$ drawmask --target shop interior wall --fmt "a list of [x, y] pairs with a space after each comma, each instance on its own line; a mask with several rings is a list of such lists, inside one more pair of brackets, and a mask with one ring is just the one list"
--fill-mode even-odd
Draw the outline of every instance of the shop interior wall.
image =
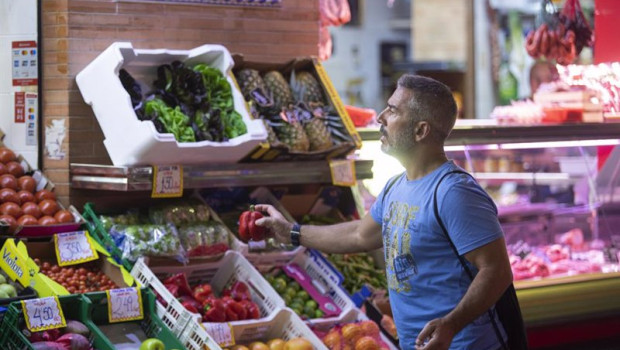
[[[381, 43], [401, 44], [408, 48], [410, 41], [410, 2], [400, 0], [395, 2], [392, 8], [386, 6], [386, 1], [370, 0], [359, 0], [360, 17], [358, 25], [349, 25], [330, 28], [334, 47], [333, 55], [324, 62], [324, 66], [344, 103], [374, 109], [380, 112], [385, 106], [386, 101], [383, 91], [381, 78]], [[405, 56], [401, 60], [405, 60], [409, 50], [405, 49]]]
[[[111, 164], [103, 143], [103, 134], [90, 107], [84, 103], [75, 82], [75, 76], [103, 50], [115, 41], [130, 41], [135, 48], [149, 49], [154, 48], [189, 49], [205, 44], [223, 44], [233, 53], [243, 53], [246, 59], [269, 62], [283, 62], [299, 56], [318, 55], [318, 1], [298, 0], [284, 0], [281, 7], [277, 9], [199, 5], [164, 4], [109, 1], [45, 0], [43, 4], [44, 77], [43, 86], [45, 123], [49, 124], [53, 120], [65, 122], [70, 134], [63, 146], [69, 156], [62, 160], [44, 159], [44, 169], [56, 184], [58, 193], [62, 201], [80, 205], [83, 201], [95, 198], [101, 200], [102, 196], [69, 188], [69, 163]], [[117, 193], [108, 196], [118, 198]]]
[[12, 87], [12, 69], [13, 65], [11, 45], [13, 41], [37, 41], [37, 0], [1, 0], [0, 5], [0, 78], [0, 128], [5, 134], [4, 143], [18, 153], [23, 155], [32, 166], [37, 166], [38, 154], [36, 145], [26, 145], [26, 123], [14, 123], [14, 110], [15, 92], [36, 92], [38, 87]]

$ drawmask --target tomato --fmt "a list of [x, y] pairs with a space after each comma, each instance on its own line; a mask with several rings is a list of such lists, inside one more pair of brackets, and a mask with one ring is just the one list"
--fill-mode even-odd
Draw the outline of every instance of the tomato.
[[55, 219], [60, 223], [71, 223], [75, 221], [73, 215], [69, 210], [61, 209], [54, 216]]
[[50, 267], [50, 263], [48, 262], [44, 262], [42, 266], [44, 269], [49, 269]]
[[57, 200], [45, 199], [39, 202], [39, 208], [44, 215], [46, 215], [53, 216], [59, 209], [58, 205], [56, 201]]
[[27, 191], [22, 190], [16, 193], [19, 199], [20, 203], [33, 202], [35, 201], [34, 195], [31, 193]]
[[52, 200], [56, 200], [56, 197], [54, 193], [48, 190], [44, 189], [35, 193], [35, 200], [36, 198], [37, 202], [40, 202], [47, 199]]
[[9, 174], [5, 174], [0, 176], [0, 187], [3, 188], [10, 188], [14, 190], [17, 190], [17, 180], [14, 175]]
[[34, 193], [36, 189], [36, 182], [34, 178], [30, 176], [24, 175], [26, 176], [22, 176], [17, 179], [18, 184], [18, 188], [19, 190], [23, 190], [32, 193]]
[[16, 158], [16, 156], [14, 152], [8, 148], [4, 147], [0, 147], [0, 162], [5, 163], [7, 163], [15, 160]]
[[45, 215], [38, 220], [38, 224], [44, 226], [57, 224], [58, 223], [54, 218], [54, 217], [47, 215]]
[[22, 216], [23, 214], [21, 207], [18, 204], [10, 202], [7, 202], [0, 205], [0, 214], [9, 215], [15, 217], [13, 218], [18, 218]]
[[24, 168], [19, 163], [15, 161], [10, 161], [12, 162], [5, 163], [7, 168], [8, 173], [16, 177], [20, 177], [24, 175]]
[[17, 224], [21, 226], [31, 226], [36, 225], [38, 224], [38, 220], [34, 217], [30, 215], [21, 215], [17, 221]]
[[7, 202], [11, 202], [19, 204], [21, 204], [19, 197], [15, 191], [15, 190], [8, 188], [2, 188], [4, 189], [0, 189], [0, 202], [4, 203]]
[[0, 223], [9, 226], [8, 233], [12, 235], [15, 231], [17, 227], [17, 220], [12, 216], [3, 214], [1, 215], [0, 216]]
[[42, 215], [41, 211], [36, 203], [32, 202], [27, 202], [22, 204], [21, 208], [24, 214], [26, 215], [30, 215], [38, 219], [42, 216]]

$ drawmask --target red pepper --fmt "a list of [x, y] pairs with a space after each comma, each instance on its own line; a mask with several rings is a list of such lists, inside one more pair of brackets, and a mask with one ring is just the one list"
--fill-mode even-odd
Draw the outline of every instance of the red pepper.
[[245, 307], [233, 299], [229, 297], [223, 297], [222, 300], [226, 307], [226, 313], [228, 317], [228, 321], [241, 320], [245, 320], [247, 317], [247, 311]]
[[244, 306], [247, 312], [246, 320], [247, 319], [259, 319], [260, 317], [260, 311], [257, 305], [253, 302], [249, 300], [242, 300], [238, 303], [243, 306]]
[[249, 240], [260, 241], [265, 239], [266, 232], [265, 228], [261, 226], [257, 226], [255, 222], [264, 216], [259, 212], [254, 210], [254, 206], [252, 205], [249, 210], [242, 213], [239, 219], [239, 236], [242, 241], [247, 243]]
[[202, 305], [204, 312], [203, 317], [206, 322], [226, 322], [226, 308], [222, 300], [214, 298], [215, 297], [211, 297], [206, 299]]
[[169, 277], [162, 282], [165, 284], [173, 284], [178, 286], [179, 287], [178, 291], [180, 295], [185, 295], [190, 296], [193, 294], [186, 276], [184, 273], [179, 273]]
[[230, 288], [226, 288], [221, 294], [225, 296], [228, 295], [233, 299], [237, 301], [244, 300], [251, 300], [251, 295], [250, 291], [246, 283], [240, 281], [236, 281]]
[[174, 284], [164, 284], [165, 288], [176, 298], [180, 297], [179, 292], [179, 286], [178, 286]]
[[208, 297], [212, 296], [213, 292], [212, 291], [212, 287], [208, 284], [204, 283], [206, 284], [202, 284], [195, 287], [192, 295], [194, 299], [201, 303], [205, 301]]
[[199, 309], [201, 309], [201, 304], [192, 297], [188, 296], [182, 296], [178, 299], [181, 303], [187, 310], [191, 312], [200, 314]]

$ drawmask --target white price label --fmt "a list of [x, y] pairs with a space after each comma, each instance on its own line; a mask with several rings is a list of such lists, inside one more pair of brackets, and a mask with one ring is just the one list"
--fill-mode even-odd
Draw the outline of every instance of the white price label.
[[121, 289], [114, 289], [106, 291], [108, 302], [108, 309], [109, 321], [110, 323], [134, 320], [139, 320], [144, 318], [141, 294], [137, 288], [125, 288]]
[[21, 301], [27, 328], [33, 332], [41, 331], [50, 329], [66, 327], [66, 322], [57, 296]]
[[227, 347], [235, 345], [234, 335], [233, 333], [232, 326], [228, 323], [203, 323], [203, 325], [208, 334], [212, 337], [214, 341], [218, 343], [222, 347]]
[[171, 165], [169, 166], [153, 166], [153, 178], [152, 197], [156, 198], [181, 197], [183, 194], [183, 168], [179, 165]]
[[87, 231], [76, 231], [74, 232], [60, 233], [54, 235], [55, 248], [58, 264], [60, 266], [72, 265], [94, 260], [98, 259], [98, 254], [95, 250], [89, 235]]
[[332, 180], [332, 184], [338, 186], [352, 186], [356, 185], [355, 164], [353, 160], [344, 159], [344, 160], [329, 160], [330, 169]]

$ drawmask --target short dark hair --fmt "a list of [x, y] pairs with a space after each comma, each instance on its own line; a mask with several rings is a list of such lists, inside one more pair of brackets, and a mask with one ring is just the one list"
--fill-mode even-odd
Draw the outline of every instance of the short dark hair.
[[449, 87], [438, 81], [424, 76], [409, 74], [403, 74], [398, 81], [398, 87], [406, 88], [412, 91], [414, 95], [414, 99], [410, 100], [409, 107], [413, 115], [419, 120], [426, 121], [431, 124], [431, 133], [434, 128], [437, 136], [443, 142], [449, 135], [456, 122], [457, 106], [451, 91]]

